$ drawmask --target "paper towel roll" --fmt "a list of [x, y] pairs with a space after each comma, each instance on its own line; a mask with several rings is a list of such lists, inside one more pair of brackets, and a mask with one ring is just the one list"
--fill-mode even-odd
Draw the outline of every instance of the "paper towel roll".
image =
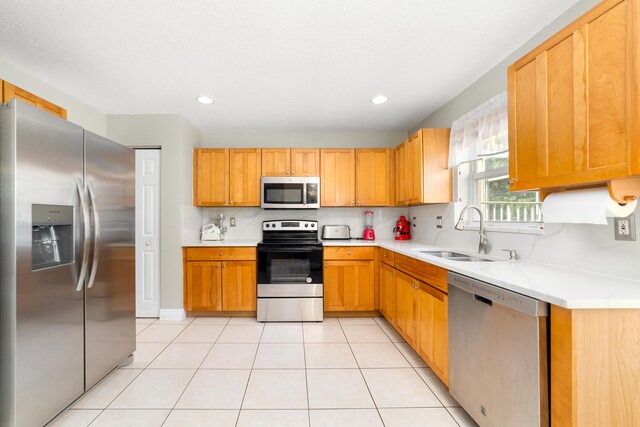
[[625, 217], [633, 213], [637, 205], [637, 201], [635, 201], [622, 205], [611, 199], [607, 189], [605, 188], [598, 188], [594, 189], [589, 189], [569, 191], [549, 194], [545, 199], [542, 206], [543, 212], [543, 221], [546, 223], [572, 223], [595, 224], [607, 224], [607, 217]]

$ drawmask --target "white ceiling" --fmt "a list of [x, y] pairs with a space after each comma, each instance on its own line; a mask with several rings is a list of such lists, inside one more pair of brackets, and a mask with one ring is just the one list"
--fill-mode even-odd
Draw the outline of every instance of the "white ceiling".
[[[5, 59], [106, 114], [181, 114], [203, 131], [266, 130], [346, 131], [351, 130], [408, 130], [480, 77], [578, 0], [287, 0], [1, 0], [0, 5], [0, 55]], [[215, 104], [204, 107], [193, 100], [203, 93], [215, 98]], [[385, 105], [372, 105], [369, 100], [380, 93], [390, 97]]]

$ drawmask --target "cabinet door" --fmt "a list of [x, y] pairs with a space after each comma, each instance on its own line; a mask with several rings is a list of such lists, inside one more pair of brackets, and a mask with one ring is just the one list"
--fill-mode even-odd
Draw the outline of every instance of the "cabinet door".
[[417, 293], [418, 281], [411, 277], [401, 272], [396, 270], [394, 275], [396, 327], [403, 333], [405, 338], [412, 348], [416, 348], [417, 328]]
[[206, 262], [190, 261], [186, 263], [186, 294], [185, 307], [186, 311], [218, 311], [222, 309], [221, 296], [221, 262]]
[[418, 346], [417, 351], [427, 362], [434, 372], [448, 385], [448, 322], [447, 295], [444, 293], [426, 284], [421, 284], [418, 294]]
[[229, 206], [229, 149], [195, 149], [194, 153], [193, 170], [194, 180], [193, 184], [194, 188], [193, 192], [194, 206]]
[[4, 103], [8, 102], [12, 99], [17, 99], [39, 108], [61, 118], [66, 119], [67, 117], [67, 112], [65, 108], [60, 107], [10, 83], [5, 81], [0, 81], [0, 85], [2, 85], [2, 90], [0, 90], [2, 97], [2, 102]]
[[320, 149], [291, 149], [291, 174], [295, 176], [320, 176]]
[[355, 206], [355, 150], [351, 149], [321, 149], [321, 206]]
[[421, 129], [422, 135], [424, 187], [423, 203], [448, 203], [452, 202], [452, 173], [448, 166], [449, 158], [450, 128], [430, 128], [428, 129]]
[[229, 170], [230, 194], [229, 204], [232, 206], [260, 206], [260, 188], [261, 166], [261, 149], [230, 149], [229, 156]]
[[618, 2], [603, 2], [572, 24], [514, 64], [509, 69], [509, 141], [511, 190], [546, 188], [592, 183], [627, 177], [640, 162], [638, 145], [632, 135], [638, 130], [637, 89], [638, 71], [633, 64], [640, 56], [637, 49], [638, 32], [632, 23], [638, 12], [633, 0]]
[[325, 311], [369, 311], [374, 310], [374, 261], [325, 261], [324, 276], [324, 307]]
[[405, 159], [406, 179], [405, 183], [406, 187], [406, 192], [405, 196], [408, 204], [415, 204], [423, 202], [423, 156], [422, 131], [419, 131], [407, 140], [406, 145], [406, 157]]
[[256, 289], [257, 285], [256, 276], [256, 262], [252, 261], [222, 261], [222, 309], [225, 311], [251, 311], [256, 310]]
[[261, 176], [287, 176], [291, 174], [290, 163], [290, 157], [291, 149], [283, 149], [263, 148], [261, 153], [262, 159]]
[[392, 325], [395, 320], [395, 292], [393, 280], [394, 280], [394, 269], [388, 265], [380, 262], [380, 312]]
[[396, 205], [405, 205], [408, 203], [407, 194], [407, 159], [406, 161], [407, 154], [406, 141], [396, 147], [395, 161], [396, 165], [395, 171], [396, 179]]
[[356, 206], [389, 206], [393, 204], [394, 198], [394, 150], [388, 149], [356, 149]]

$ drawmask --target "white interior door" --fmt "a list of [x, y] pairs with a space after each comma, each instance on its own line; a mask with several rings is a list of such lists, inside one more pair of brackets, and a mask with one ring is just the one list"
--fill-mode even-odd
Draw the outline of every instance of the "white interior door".
[[136, 317], [158, 317], [160, 306], [160, 180], [160, 149], [137, 149], [136, 154], [136, 233], [135, 241], [136, 249]]

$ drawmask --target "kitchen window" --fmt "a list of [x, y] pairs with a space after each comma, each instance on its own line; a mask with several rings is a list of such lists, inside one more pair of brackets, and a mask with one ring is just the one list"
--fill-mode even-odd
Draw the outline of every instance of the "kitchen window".
[[[497, 231], [539, 234], [542, 229], [542, 211], [538, 192], [509, 192], [507, 95], [503, 92], [452, 123], [449, 166], [457, 170], [454, 188], [456, 202], [454, 212], [456, 219], [464, 207], [471, 204], [479, 207], [482, 211], [487, 229]], [[479, 229], [479, 215], [473, 210], [465, 218], [465, 229]]]

